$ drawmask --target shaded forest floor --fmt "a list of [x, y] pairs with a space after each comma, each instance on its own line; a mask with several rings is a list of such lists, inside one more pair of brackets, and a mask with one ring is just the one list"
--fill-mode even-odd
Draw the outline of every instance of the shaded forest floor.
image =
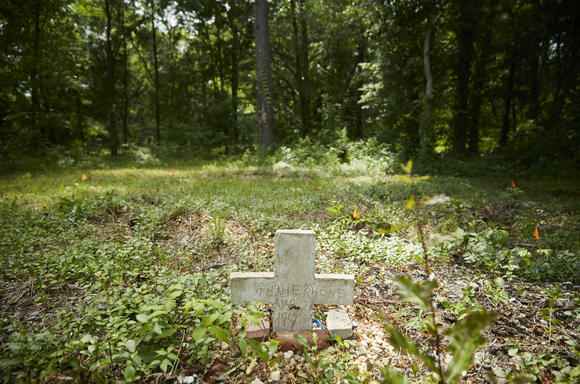
[[[197, 380], [247, 383], [254, 380], [290, 382], [380, 382], [382, 366], [389, 365], [405, 372], [412, 382], [425, 380], [426, 370], [389, 345], [383, 326], [395, 324], [422, 345], [429, 345], [416, 308], [399, 300], [392, 279], [404, 273], [418, 280], [426, 279], [421, 266], [421, 249], [405, 201], [414, 190], [422, 197], [441, 195], [446, 201], [422, 212], [437, 281], [436, 301], [443, 326], [452, 324], [470, 309], [485, 308], [499, 315], [486, 334], [487, 344], [476, 354], [474, 367], [466, 374], [466, 382], [483, 382], [492, 373], [500, 383], [524, 372], [533, 383], [572, 382], [578, 379], [580, 327], [580, 185], [578, 180], [543, 178], [512, 181], [510, 177], [421, 176], [409, 180], [400, 176], [352, 176], [322, 177], [307, 173], [282, 178], [266, 169], [210, 164], [194, 166], [150, 167], [117, 166], [99, 169], [68, 169], [39, 172], [24, 172], [0, 178], [0, 372], [20, 380], [103, 382], [114, 380], [160, 382]], [[312, 228], [318, 239], [317, 272], [356, 274], [355, 304], [346, 308], [356, 323], [355, 338], [320, 352], [303, 354], [278, 352], [272, 343], [247, 347], [233, 324], [254, 313], [230, 305], [227, 277], [231, 271], [264, 271], [272, 269], [274, 231], [283, 228]]]

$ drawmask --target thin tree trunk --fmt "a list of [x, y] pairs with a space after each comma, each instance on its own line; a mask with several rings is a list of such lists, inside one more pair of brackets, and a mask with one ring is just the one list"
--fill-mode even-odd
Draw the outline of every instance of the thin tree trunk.
[[292, 21], [293, 41], [295, 57], [295, 77], [296, 87], [298, 91], [299, 102], [298, 105], [298, 114], [300, 115], [302, 126], [302, 135], [306, 137], [307, 131], [305, 125], [303, 103], [302, 98], [303, 100], [304, 93], [302, 87], [302, 78], [303, 74], [300, 47], [299, 32], [297, 19], [296, 0], [291, 0], [290, 3]]
[[169, 109], [171, 112], [168, 118], [168, 132], [172, 133], [175, 125], [176, 111], [177, 113], [178, 109], [175, 104], [176, 82], [177, 63], [176, 52], [176, 45], [175, 30], [168, 25], [167, 28], [169, 32], [170, 46], [169, 57], [170, 57], [169, 96]]
[[150, 4], [151, 10], [151, 22], [152, 44], [153, 53], [154, 75], [154, 85], [155, 89], [154, 91], [155, 113], [156, 142], [159, 146], [161, 142], [161, 134], [160, 127], [161, 123], [160, 108], [160, 99], [159, 94], [160, 92], [159, 70], [158, 56], [157, 43], [157, 31], [155, 23], [155, 15], [156, 9], [155, 4], [155, 0], [151, 0]]
[[217, 67], [219, 78], [219, 91], [222, 96], [225, 92], [225, 67], [223, 53], [222, 23], [221, 18], [217, 18], [219, 19], [215, 22], [217, 33], [216, 37], [217, 55]]
[[230, 19], [232, 36], [231, 65], [231, 97], [232, 119], [232, 125], [230, 138], [230, 144], [235, 145], [238, 141], [239, 137], [238, 128], [238, 114], [239, 98], [238, 94], [239, 88], [240, 64], [239, 62], [240, 50], [240, 40], [239, 31], [236, 18], [232, 15]]
[[76, 138], [82, 143], [84, 143], [85, 139], [83, 124], [82, 103], [80, 92], [76, 91]]
[[301, 35], [302, 49], [302, 58], [303, 82], [304, 96], [303, 101], [304, 121], [306, 121], [305, 128], [308, 135], [312, 132], [311, 111], [311, 103], [312, 87], [310, 79], [310, 71], [309, 42], [308, 28], [305, 5], [305, 0], [299, 0], [300, 8]]
[[540, 81], [541, 59], [541, 41], [538, 37], [534, 44], [534, 48], [530, 58], [531, 63], [530, 64], [530, 100], [529, 104], [528, 117], [537, 123], [540, 115]]
[[105, 0], [106, 28], [106, 45], [107, 67], [107, 98], [108, 126], [111, 154], [115, 158], [118, 154], [118, 149], [119, 145], [117, 128], [115, 120], [114, 105], [115, 107], [115, 60], [113, 56], [112, 31], [112, 17], [111, 0]]
[[272, 63], [271, 50], [269, 39], [268, 18], [268, 4], [267, 0], [256, 0], [255, 6], [256, 16], [256, 67], [257, 89], [257, 122], [260, 147], [262, 151], [266, 151], [272, 147], [274, 143], [274, 137], [275, 121], [273, 105]]
[[42, 125], [39, 128], [40, 100], [40, 77], [39, 72], [41, 57], [40, 53], [41, 33], [40, 19], [41, 15], [41, 0], [35, 0], [34, 7], [34, 31], [33, 54], [33, 59], [30, 76], [31, 82], [32, 121], [32, 126], [35, 133], [39, 130], [41, 139], [46, 139], [46, 133]]
[[433, 30], [432, 20], [429, 20], [428, 28], [425, 35], [423, 51], [423, 61], [425, 80], [424, 110], [421, 122], [420, 143], [420, 152], [422, 157], [427, 157], [431, 155], [433, 144], [432, 123], [433, 93], [433, 79], [431, 65], [431, 50]]
[[[362, 139], [364, 136], [364, 112], [359, 102], [360, 98], [361, 100], [362, 93], [360, 85], [359, 83], [354, 92], [355, 93], [354, 108], [355, 121], [354, 122], [354, 128], [351, 134], [351, 137], [356, 140]], [[357, 64], [355, 68], [357, 68], [359, 63], [365, 62], [367, 54], [367, 42], [366, 38], [362, 32], [359, 41], [357, 51]]]
[[468, 128], [469, 124], [468, 107], [469, 87], [471, 72], [471, 65], [474, 51], [473, 44], [475, 36], [474, 30], [477, 19], [477, 4], [469, 0], [461, 0], [459, 7], [459, 16], [457, 66], [457, 80], [456, 91], [455, 112], [453, 124], [454, 137], [453, 148], [456, 154], [465, 154]]
[[[491, 28], [486, 25], [484, 28], [486, 28], [484, 35], [481, 40], [479, 54], [476, 60], [474, 72], [474, 81], [471, 100], [470, 111], [471, 120], [469, 129], [468, 150], [470, 155], [475, 156], [479, 154], [480, 131], [479, 126], [481, 112], [481, 108], [483, 100], [483, 90], [487, 77], [486, 75], [489, 51], [491, 46], [492, 34]], [[489, 17], [488, 22], [491, 22], [492, 17]]]
[[512, 100], [514, 83], [515, 79], [515, 58], [512, 52], [510, 60], [508, 77], [505, 88], [504, 101], [504, 109], [503, 113], [502, 126], [500, 134], [499, 146], [502, 148], [506, 146], [508, 142], [509, 138], [510, 126], [510, 117]]
[[125, 3], [121, 1], [121, 23], [123, 44], [123, 100], [122, 121], [123, 143], [127, 144], [129, 140], [128, 122], [129, 108], [129, 93], [128, 89], [129, 73], [128, 53], [127, 40], [127, 29], [125, 23]]

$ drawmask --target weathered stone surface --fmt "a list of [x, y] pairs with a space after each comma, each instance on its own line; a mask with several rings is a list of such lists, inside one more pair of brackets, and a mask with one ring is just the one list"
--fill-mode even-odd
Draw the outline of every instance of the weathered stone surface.
[[269, 297], [264, 294], [264, 290], [273, 286], [274, 280], [274, 272], [235, 272], [230, 275], [230, 280], [232, 299], [233, 304], [242, 304], [254, 302], [260, 302], [266, 304], [272, 304], [271, 297]]
[[327, 312], [326, 325], [328, 330], [332, 336], [338, 336], [344, 339], [350, 338], [352, 335], [352, 322], [346, 312], [341, 310], [331, 310]]
[[345, 274], [316, 274], [315, 279], [316, 287], [315, 291], [314, 304], [325, 304], [348, 305], [353, 304], [354, 280], [354, 276]]
[[259, 302], [272, 305], [272, 323], [274, 332], [297, 332], [308, 331], [312, 329], [312, 304], [353, 304], [354, 275], [328, 274], [314, 275], [314, 261], [316, 244], [313, 232], [308, 230], [279, 230], [276, 234], [276, 259], [274, 272], [233, 273], [231, 277], [232, 303], [239, 304], [254, 302]]

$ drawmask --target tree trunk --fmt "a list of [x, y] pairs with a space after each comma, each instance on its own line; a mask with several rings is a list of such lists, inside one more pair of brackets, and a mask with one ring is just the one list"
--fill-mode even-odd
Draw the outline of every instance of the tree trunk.
[[515, 78], [515, 58], [513, 53], [511, 54], [509, 65], [510, 65], [509, 70], [508, 76], [505, 88], [504, 101], [504, 109], [503, 113], [502, 126], [500, 134], [499, 144], [500, 148], [504, 148], [507, 144], [509, 139], [510, 125], [510, 116], [512, 105], [513, 90]]
[[530, 89], [530, 97], [529, 114], [529, 118], [537, 122], [540, 114], [540, 69], [541, 55], [539, 54], [540, 48], [534, 51], [534, 52], [531, 58]]
[[471, 71], [471, 65], [474, 51], [473, 44], [475, 36], [474, 30], [477, 19], [477, 5], [470, 0], [461, 0], [459, 7], [459, 14], [457, 38], [458, 40], [457, 65], [457, 75], [456, 96], [453, 127], [454, 134], [453, 149], [455, 153], [460, 155], [465, 154], [467, 134], [469, 123], [468, 109], [469, 87]]
[[76, 131], [76, 138], [82, 143], [84, 143], [85, 139], [83, 124], [82, 103], [81, 94], [77, 91], [75, 96], [76, 96]]
[[260, 149], [265, 151], [272, 147], [274, 143], [274, 137], [275, 121], [273, 105], [272, 61], [268, 25], [268, 4], [267, 0], [256, 0], [255, 8], [256, 14], [256, 67], [257, 89], [257, 121]]
[[160, 98], [159, 93], [160, 89], [159, 72], [158, 54], [157, 43], [157, 31], [155, 21], [155, 12], [156, 14], [155, 0], [151, 0], [150, 4], [151, 10], [151, 25], [152, 41], [154, 72], [154, 85], [155, 89], [154, 91], [155, 113], [155, 126], [156, 142], [158, 146], [161, 142], [161, 136], [160, 127], [161, 123], [160, 110]]
[[[468, 151], [470, 155], [475, 156], [479, 154], [480, 131], [479, 124], [481, 113], [481, 108], [483, 100], [483, 90], [487, 77], [487, 67], [489, 52], [491, 47], [492, 33], [491, 29], [486, 24], [484, 35], [482, 37], [478, 56], [476, 60], [474, 72], [474, 81], [470, 103], [470, 112], [471, 120], [469, 128]], [[491, 16], [486, 20], [490, 23], [493, 18]]]
[[312, 130], [311, 113], [311, 103], [312, 87], [310, 79], [310, 71], [309, 42], [308, 28], [306, 15], [305, 0], [300, 0], [300, 12], [301, 30], [302, 52], [303, 87], [304, 91], [303, 105], [304, 121], [306, 122], [305, 127], [307, 134], [310, 134]]
[[296, 0], [291, 0], [290, 3], [292, 22], [293, 37], [293, 41], [295, 57], [295, 76], [296, 88], [298, 91], [298, 96], [299, 100], [298, 107], [298, 114], [300, 115], [302, 126], [302, 135], [305, 136], [307, 135], [307, 131], [305, 126], [303, 104], [302, 100], [304, 95], [302, 87], [302, 75], [303, 77], [302, 63], [300, 49], [300, 44], [298, 24], [297, 19]]
[[123, 143], [127, 144], [129, 139], [128, 125], [129, 103], [129, 92], [128, 88], [129, 74], [128, 51], [127, 42], [127, 29], [125, 23], [125, 3], [122, 1], [120, 5], [121, 9], [121, 19], [123, 55], [123, 100], [122, 121]]
[[216, 27], [216, 40], [217, 54], [216, 52], [217, 58], [217, 67], [219, 78], [219, 91], [220, 95], [225, 95], [225, 80], [226, 76], [225, 71], [225, 67], [223, 51], [222, 25], [222, 21], [221, 17], [218, 17], [215, 23]]
[[239, 88], [240, 66], [240, 35], [237, 23], [237, 19], [234, 14], [231, 14], [230, 20], [232, 36], [231, 65], [231, 98], [232, 120], [232, 126], [229, 140], [231, 145], [235, 145], [238, 141], [239, 137], [238, 128], [238, 114], [239, 98], [238, 94]]
[[167, 28], [169, 35], [170, 46], [169, 53], [169, 59], [170, 63], [169, 68], [169, 95], [168, 108], [171, 112], [168, 117], [168, 131], [169, 133], [173, 132], [175, 126], [176, 112], [181, 110], [178, 108], [176, 108], [175, 98], [176, 88], [176, 75], [177, 71], [176, 44], [175, 29], [168, 25]]
[[112, 17], [111, 0], [105, 0], [106, 30], [106, 43], [107, 71], [107, 98], [108, 128], [110, 143], [111, 155], [115, 158], [118, 154], [119, 142], [114, 110], [115, 102], [115, 59], [113, 56], [112, 29]]
[[429, 20], [429, 24], [425, 36], [423, 50], [423, 61], [425, 80], [425, 85], [424, 106], [423, 115], [421, 121], [420, 144], [420, 151], [421, 157], [425, 158], [430, 156], [432, 151], [433, 145], [432, 111], [433, 105], [433, 81], [431, 65], [431, 50], [433, 30], [432, 20]]
[[[364, 135], [364, 112], [359, 102], [362, 96], [361, 85], [362, 84], [358, 83], [354, 92], [355, 97], [353, 105], [355, 118], [354, 123], [354, 128], [351, 133], [351, 138], [357, 140], [363, 139]], [[361, 33], [357, 49], [357, 63], [355, 68], [359, 68], [358, 64], [362, 63], [366, 61], [367, 51], [367, 46], [368, 44], [364, 33]], [[355, 69], [356, 74], [357, 69]]]
[[46, 138], [46, 132], [41, 124], [39, 128], [40, 112], [40, 76], [39, 71], [41, 58], [40, 51], [41, 29], [40, 23], [41, 9], [41, 0], [35, 0], [34, 5], [34, 24], [33, 59], [30, 76], [31, 84], [32, 121], [32, 128], [35, 133], [39, 131], [41, 140]]

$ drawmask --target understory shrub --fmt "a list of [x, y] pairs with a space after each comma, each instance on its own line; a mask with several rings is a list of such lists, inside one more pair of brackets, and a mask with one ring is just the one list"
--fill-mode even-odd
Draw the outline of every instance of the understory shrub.
[[398, 164], [397, 156], [386, 146], [373, 139], [356, 142], [349, 142], [345, 140], [340, 140], [330, 145], [314, 144], [307, 138], [300, 141], [293, 146], [282, 146], [272, 155], [272, 162], [279, 164], [285, 164], [293, 169], [293, 172], [313, 171], [320, 174], [343, 175], [347, 176], [370, 175], [376, 176], [395, 173], [398, 169]]

